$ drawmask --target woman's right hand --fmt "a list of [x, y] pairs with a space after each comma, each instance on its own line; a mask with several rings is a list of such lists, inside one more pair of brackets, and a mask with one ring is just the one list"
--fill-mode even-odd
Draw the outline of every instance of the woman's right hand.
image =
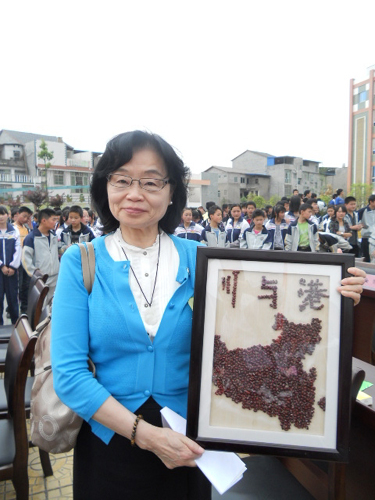
[[156, 454], [168, 469], [184, 466], [195, 467], [195, 460], [203, 454], [204, 449], [196, 443], [187, 437], [168, 428], [159, 428], [146, 423], [143, 420], [139, 422], [136, 435], [136, 444], [140, 447], [148, 450]]

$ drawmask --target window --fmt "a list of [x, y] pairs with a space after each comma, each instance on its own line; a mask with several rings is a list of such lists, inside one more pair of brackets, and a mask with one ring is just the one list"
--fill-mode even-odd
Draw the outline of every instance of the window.
[[17, 150], [15, 150], [14, 149], [13, 154], [14, 159], [19, 159], [21, 156], [21, 152]]
[[257, 178], [256, 177], [254, 183], [257, 184], [259, 184], [259, 179]]
[[250, 180], [248, 176], [247, 178], [247, 183], [246, 181], [247, 185], [250, 183]]
[[243, 183], [243, 185], [246, 181], [244, 177], [241, 177], [240, 179], [240, 183]]
[[236, 175], [234, 178], [234, 182], [238, 182], [238, 178]]
[[80, 187], [72, 190], [73, 193], [88, 193], [89, 182], [88, 179], [88, 174], [81, 173], [75, 172], [76, 173], [71, 173], [71, 184], [74, 186], [83, 186], [85, 187]]
[[64, 185], [64, 172], [62, 171], [55, 171], [54, 174], [54, 185]]
[[285, 181], [283, 181], [287, 184], [290, 184], [291, 182], [291, 170], [285, 170]]
[[220, 194], [220, 190], [218, 190], [218, 198], [220, 198], [221, 192]]
[[292, 189], [291, 185], [287, 185], [286, 187], [285, 185], [285, 196], [291, 196], [292, 194]]
[[301, 183], [301, 178], [298, 178], [298, 185], [302, 184]]
[[365, 102], [367, 99], [367, 91], [363, 91], [359, 93], [359, 102], [362, 103], [360, 102]]

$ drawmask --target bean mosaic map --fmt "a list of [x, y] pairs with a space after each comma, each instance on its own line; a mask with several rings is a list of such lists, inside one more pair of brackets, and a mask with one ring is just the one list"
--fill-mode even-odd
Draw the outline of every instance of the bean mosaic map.
[[326, 356], [328, 332], [329, 294], [329, 277], [307, 275], [224, 270], [219, 270], [215, 331], [210, 420], [211, 425], [302, 433], [309, 431], [320, 435], [324, 433], [325, 389], [326, 385]]

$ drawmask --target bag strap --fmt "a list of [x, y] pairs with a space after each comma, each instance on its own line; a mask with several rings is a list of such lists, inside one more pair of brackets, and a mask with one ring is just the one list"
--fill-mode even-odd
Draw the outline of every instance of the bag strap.
[[81, 254], [81, 260], [82, 270], [84, 285], [89, 294], [91, 293], [95, 277], [95, 254], [93, 246], [91, 242], [89, 242], [86, 244], [80, 243], [79, 246]]

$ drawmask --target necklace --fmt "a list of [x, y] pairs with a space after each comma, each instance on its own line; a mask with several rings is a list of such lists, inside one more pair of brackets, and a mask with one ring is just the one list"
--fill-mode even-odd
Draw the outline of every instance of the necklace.
[[[159, 233], [158, 259], [157, 257], [156, 271], [153, 289], [150, 301], [148, 301], [139, 281], [137, 277], [131, 264], [130, 265], [131, 270], [142, 294], [146, 302], [145, 307], [151, 307], [152, 305], [158, 274], [159, 263], [160, 255], [160, 248], [161, 236]], [[129, 259], [122, 245], [121, 244], [121, 248], [127, 260], [129, 260]]]

